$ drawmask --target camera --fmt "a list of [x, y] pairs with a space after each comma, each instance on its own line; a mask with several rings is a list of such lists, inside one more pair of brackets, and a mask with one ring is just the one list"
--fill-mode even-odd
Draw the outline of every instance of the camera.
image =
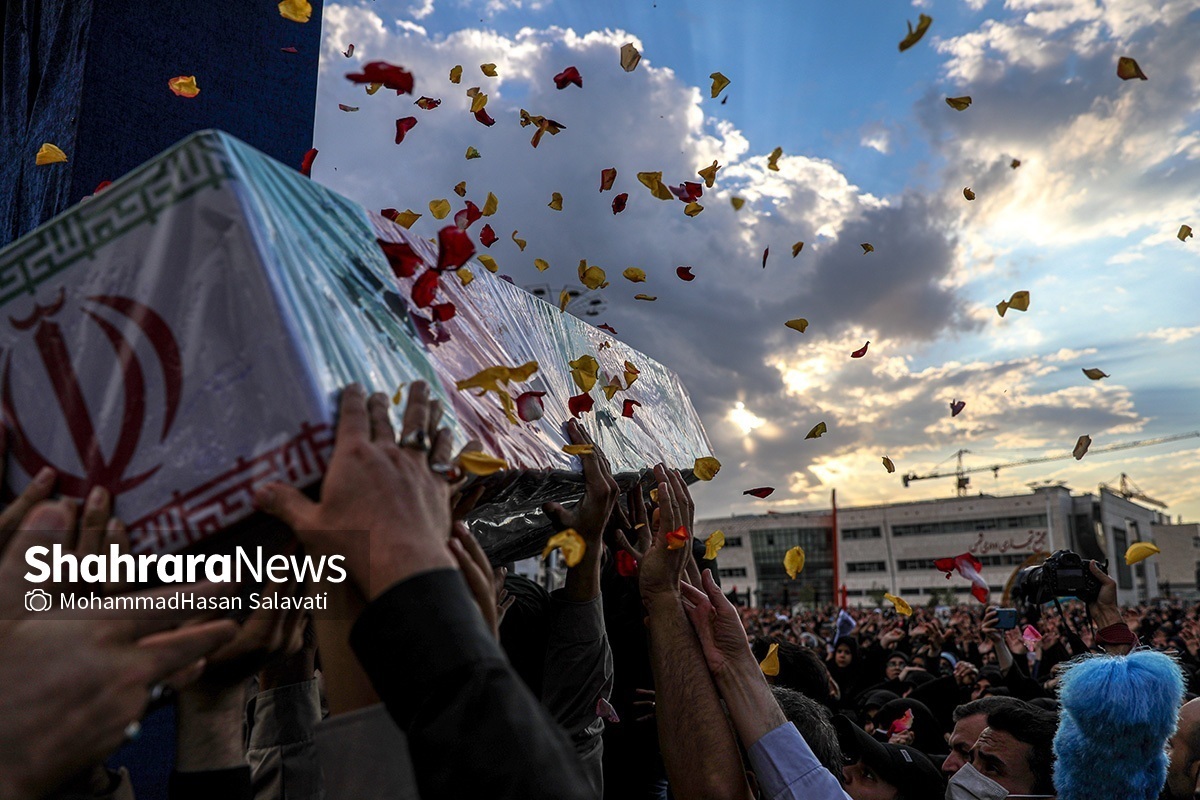
[[[1091, 573], [1088, 563], [1077, 554], [1068, 550], [1058, 550], [1041, 564], [1025, 568], [1018, 573], [1011, 591], [1011, 597], [1032, 605], [1040, 605], [1062, 597], [1074, 597], [1086, 603], [1095, 602], [1101, 587], [1100, 581]], [[1107, 571], [1107, 561], [1100, 565], [1102, 570]]]

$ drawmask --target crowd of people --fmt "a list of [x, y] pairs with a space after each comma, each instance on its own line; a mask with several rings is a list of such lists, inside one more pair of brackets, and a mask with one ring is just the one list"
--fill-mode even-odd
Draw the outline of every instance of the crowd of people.
[[[309, 614], [280, 603], [232, 619], [169, 605], [151, 613], [26, 611], [19, 591], [28, 546], [55, 543], [80, 555], [128, 546], [108, 493], [98, 487], [82, 504], [54, 498], [55, 474], [46, 470], [0, 511], [0, 800], [51, 797], [131, 798], [136, 783], [143, 795], [186, 798], [594, 798], [835, 798], [908, 800], [1018, 797], [1200, 799], [1200, 700], [1193, 699], [1200, 669], [1197, 607], [1168, 602], [1121, 611], [1114, 582], [1093, 563], [1100, 590], [1094, 601], [1026, 615], [1009, 629], [992, 607], [918, 608], [908, 617], [889, 609], [740, 608], [724, 593], [693, 529], [694, 506], [682, 476], [660, 464], [647, 471], [647, 480], [622, 493], [603, 454], [579, 423], [568, 424], [567, 438], [582, 448], [584, 497], [569, 508], [549, 502], [542, 510], [555, 531], [573, 530], [585, 547], [571, 558], [564, 585], [552, 592], [489, 561], [466, 524], [477, 495], [466, 481], [427, 385], [412, 384], [399, 432], [391, 424], [389, 398], [352, 385], [341, 394], [334, 454], [316, 498], [281, 483], [259, 487], [256, 505], [289, 528], [307, 555], [344, 555], [349, 581], [331, 590], [332, 614]], [[161, 789], [137, 781], [145, 713], [168, 704], [174, 711], [170, 777]], [[202, 583], [135, 591], [220, 598], [238, 587]], [[273, 583], [261, 591], [291, 597], [305, 588]], [[357, 535], [370, 547], [348, 547]], [[109, 584], [109, 594], [135, 590]]]

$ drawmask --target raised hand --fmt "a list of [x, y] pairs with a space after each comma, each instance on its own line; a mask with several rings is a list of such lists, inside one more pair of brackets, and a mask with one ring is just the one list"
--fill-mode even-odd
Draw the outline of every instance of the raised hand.
[[[321, 490], [321, 500], [317, 504], [289, 484], [273, 483], [261, 488], [254, 497], [259, 507], [278, 517], [294, 529], [309, 553], [346, 555], [346, 569], [367, 599], [373, 599], [399, 581], [430, 569], [458, 567], [448, 548], [451, 524], [451, 486], [437, 461], [449, 453], [449, 431], [440, 428], [430, 440], [431, 415], [438, 413], [425, 382], [415, 382], [410, 389], [398, 445], [388, 414], [389, 398], [377, 392], [368, 399], [362, 387], [353, 383], [342, 392], [334, 451]], [[353, 536], [369, 535], [369, 548], [353, 541]]]
[[503, 586], [507, 570], [503, 568], [494, 570], [482, 548], [463, 522], [456, 522], [453, 529], [450, 548], [462, 572], [488, 627], [499, 642], [499, 625], [507, 608], [515, 601], [515, 597], [509, 597]]
[[558, 530], [575, 529], [587, 544], [589, 549], [601, 547], [605, 530], [620, 493], [619, 488], [611, 473], [611, 468], [606, 456], [582, 426], [575, 419], [567, 422], [567, 434], [572, 444], [593, 445], [593, 453], [578, 455], [582, 464], [585, 490], [583, 499], [568, 511], [560, 504], [551, 502], [543, 506], [544, 511]]
[[[658, 482], [658, 506], [651, 544], [641, 560], [639, 571], [639, 588], [644, 600], [648, 600], [651, 596], [669, 594], [678, 595], [681, 576], [688, 558], [691, 536], [683, 517], [683, 499], [678, 496], [664, 465], [658, 464], [654, 471]], [[672, 534], [682, 528], [686, 538], [671, 548], [667, 534]]]
[[701, 589], [684, 583], [681, 587], [681, 596], [690, 621], [697, 634], [710, 672], [718, 677], [740, 659], [753, 658], [746, 633], [737, 610], [716, 584], [710, 570], [706, 569], [701, 578]]

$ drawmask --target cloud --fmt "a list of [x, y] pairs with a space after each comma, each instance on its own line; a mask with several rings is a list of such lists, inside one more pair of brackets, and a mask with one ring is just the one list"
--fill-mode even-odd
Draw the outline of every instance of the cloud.
[[419, 2], [411, 6], [407, 9], [407, 13], [413, 18], [418, 20], [426, 18], [433, 13], [434, 9], [435, 0], [419, 0]]
[[1139, 338], [1151, 339], [1163, 341], [1167, 344], [1174, 344], [1192, 338], [1200, 333], [1200, 326], [1192, 327], [1162, 327], [1145, 333], [1139, 334]]

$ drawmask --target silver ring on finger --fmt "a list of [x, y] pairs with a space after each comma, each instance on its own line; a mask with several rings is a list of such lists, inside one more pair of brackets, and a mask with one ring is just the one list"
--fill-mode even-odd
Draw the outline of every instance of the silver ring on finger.
[[139, 720], [134, 720], [125, 726], [123, 733], [125, 742], [129, 742], [138, 738], [141, 732], [142, 726]]
[[429, 451], [430, 445], [428, 435], [425, 430], [421, 428], [417, 428], [402, 435], [399, 440], [399, 446], [425, 452]]

